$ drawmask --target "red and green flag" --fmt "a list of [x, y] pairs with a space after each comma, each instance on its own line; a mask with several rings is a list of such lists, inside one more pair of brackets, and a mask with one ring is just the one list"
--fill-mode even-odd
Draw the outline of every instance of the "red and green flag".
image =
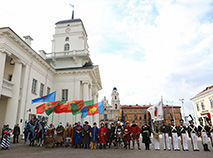
[[55, 107], [65, 103], [67, 102], [64, 100], [61, 101], [51, 102], [45, 104], [45, 113], [49, 116], [53, 111], [54, 113], [54, 109]]
[[45, 112], [44, 105], [46, 103], [42, 104], [36, 107], [37, 114], [41, 114]]
[[84, 101], [82, 100], [76, 100], [78, 101], [73, 101], [65, 103], [55, 107], [54, 109], [55, 113], [67, 113], [72, 112], [71, 105], [74, 104], [82, 103]]

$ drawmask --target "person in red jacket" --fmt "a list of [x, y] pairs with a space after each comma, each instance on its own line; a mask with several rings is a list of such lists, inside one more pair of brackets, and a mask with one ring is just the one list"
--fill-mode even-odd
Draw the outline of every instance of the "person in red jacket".
[[104, 147], [105, 150], [106, 148], [106, 144], [107, 138], [106, 134], [107, 130], [104, 126], [104, 123], [101, 123], [101, 126], [98, 131], [98, 135], [100, 147], [101, 150], [102, 148], [102, 143]]
[[123, 130], [124, 142], [124, 146], [125, 144], [124, 148], [127, 149], [127, 144], [129, 149], [130, 149], [131, 134], [131, 129], [130, 124], [127, 120], [126, 125], [127, 126], [124, 126]]
[[9, 125], [6, 125], [6, 127], [3, 131], [3, 139], [1, 143], [2, 150], [4, 149], [6, 149], [4, 150], [9, 149], [10, 145], [10, 133], [12, 133], [13, 129], [9, 128]]
[[133, 149], [134, 151], [135, 142], [135, 140], [138, 146], [138, 150], [141, 150], [139, 141], [140, 133], [140, 129], [138, 125], [136, 124], [134, 120], [133, 120], [131, 128], [132, 137]]

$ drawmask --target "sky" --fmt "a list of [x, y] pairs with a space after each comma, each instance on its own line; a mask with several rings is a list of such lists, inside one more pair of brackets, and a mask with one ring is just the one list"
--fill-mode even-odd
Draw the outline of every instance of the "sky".
[[99, 102], [105, 97], [111, 102], [111, 95], [113, 87], [117, 87], [119, 94], [121, 105], [148, 104], [156, 104], [163, 97], [165, 103], [177, 105], [181, 105], [179, 99], [185, 99], [184, 104], [185, 114], [193, 114], [191, 98], [208, 86], [213, 85], [213, 0], [207, 0], [115, 0], [62, 0], [58, 1], [48, 0], [38, 0], [34, 1], [24, 0], [9, 0], [1, 2], [0, 9], [0, 27], [10, 27], [21, 37], [29, 35], [33, 38], [32, 47], [35, 51], [44, 50], [51, 53], [51, 42], [55, 27], [55, 23], [61, 20], [66, 20], [71, 18], [72, 8], [69, 4], [74, 4], [75, 18], [80, 18], [83, 22], [87, 32], [90, 56], [94, 64], [99, 66], [103, 89], [99, 93]]

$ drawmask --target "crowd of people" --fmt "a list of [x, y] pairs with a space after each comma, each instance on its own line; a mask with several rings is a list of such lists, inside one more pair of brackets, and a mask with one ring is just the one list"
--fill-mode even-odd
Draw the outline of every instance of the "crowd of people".
[[[61, 122], [56, 128], [52, 123], [48, 126], [46, 121], [44, 117], [39, 120], [34, 116], [30, 121], [26, 123], [24, 130], [25, 143], [29, 140], [29, 145], [34, 146], [56, 147], [62, 147], [62, 146], [75, 148], [96, 149], [98, 148], [101, 149], [111, 148], [112, 146], [116, 149], [120, 148], [123, 149], [135, 149], [135, 144], [141, 151], [139, 139], [142, 135], [142, 141], [145, 145], [145, 150], [150, 150], [151, 138], [151, 132], [153, 136], [152, 140], [154, 145], [154, 150], [160, 150], [160, 136], [162, 133], [162, 138], [164, 150], [171, 150], [171, 146], [174, 151], [180, 151], [179, 145], [179, 141], [178, 137], [180, 137], [183, 152], [184, 151], [189, 151], [188, 144], [188, 135], [191, 139], [191, 143], [193, 151], [199, 151], [198, 147], [197, 142], [198, 137], [201, 137], [204, 151], [210, 151], [208, 147], [208, 143], [209, 137], [213, 148], [213, 127], [209, 119], [204, 127], [202, 118], [198, 127], [194, 126], [193, 120], [190, 121], [190, 125], [186, 127], [183, 120], [179, 120], [180, 125], [178, 127], [171, 119], [171, 124], [167, 125], [166, 121], [163, 121], [161, 126], [160, 123], [162, 122], [155, 122], [150, 127], [146, 120], [144, 124], [141, 128], [132, 120], [131, 126], [128, 121], [123, 124], [116, 122], [111, 124], [109, 129], [103, 122], [98, 129], [96, 122], [94, 122], [92, 128], [86, 120], [83, 126], [79, 122], [72, 125], [68, 122], [64, 128]], [[1, 145], [2, 149], [8, 149], [10, 146], [10, 134], [14, 135], [13, 139], [13, 143], [18, 143], [20, 133], [20, 129], [18, 123], [13, 129], [9, 128], [9, 125], [5, 125], [2, 131], [2, 140]], [[169, 138], [171, 136], [171, 144]]]

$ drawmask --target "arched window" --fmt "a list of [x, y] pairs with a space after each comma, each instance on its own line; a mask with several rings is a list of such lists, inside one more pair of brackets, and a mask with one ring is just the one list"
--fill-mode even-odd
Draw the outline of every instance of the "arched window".
[[117, 99], [116, 95], [115, 97], [115, 101]]
[[176, 112], [178, 113], [179, 111], [177, 108]]
[[124, 113], [126, 114], [127, 112], [125, 109]]
[[130, 116], [130, 120], [132, 120], [132, 116]]
[[132, 112], [130, 109], [129, 111], [130, 115]]
[[125, 120], [127, 120], [127, 116], [125, 116]]
[[69, 37], [67, 37], [66, 36], [65, 41], [69, 41]]
[[137, 112], [135, 109], [134, 111], [135, 115]]
[[146, 110], [144, 110], [144, 113], [146, 113]]
[[139, 110], [139, 113], [141, 113], [141, 110]]
[[70, 45], [69, 44], [65, 44], [64, 47], [64, 51], [69, 51], [70, 47]]
[[137, 120], [137, 115], [136, 116], [135, 114], [134, 119]]
[[139, 119], [142, 120], [142, 116], [140, 116]]
[[117, 109], [117, 104], [115, 104], [115, 109]]

